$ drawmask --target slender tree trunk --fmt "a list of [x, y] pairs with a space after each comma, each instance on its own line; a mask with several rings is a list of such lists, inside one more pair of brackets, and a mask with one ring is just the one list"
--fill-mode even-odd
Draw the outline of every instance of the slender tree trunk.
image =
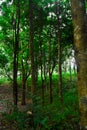
[[41, 81], [42, 81], [41, 85], [42, 89], [42, 104], [44, 105], [45, 100], [44, 93], [44, 81], [42, 77]]
[[59, 38], [58, 42], [59, 40], [58, 45], [58, 69], [59, 83], [59, 96], [61, 103], [63, 101], [62, 90], [62, 74], [61, 61], [61, 37], [60, 34], [58, 40]]
[[[35, 80], [37, 84], [38, 80], [38, 54], [35, 54], [35, 58], [36, 62], [35, 60], [36, 65], [35, 68], [36, 66], [35, 71], [36, 69], [35, 74]], [[37, 52], [36, 51], [36, 53], [37, 53]]]
[[15, 66], [17, 66], [15, 57], [16, 57], [14, 54], [14, 58], [13, 69], [13, 95], [14, 105], [17, 105], [18, 99], [18, 90], [17, 77], [17, 67]]
[[35, 60], [35, 79], [37, 84], [38, 80], [38, 72], [39, 66], [38, 62], [39, 58], [38, 60], [39, 56], [39, 42], [35, 44], [37, 44], [35, 47], [35, 51], [34, 49], [35, 53], [34, 55], [36, 56], [34, 56]]
[[50, 90], [49, 88], [50, 93], [49, 91], [50, 95], [50, 103], [51, 105], [53, 101], [52, 88], [52, 75], [53, 74], [49, 73], [49, 86]]
[[23, 62], [23, 58], [21, 62], [22, 66], [22, 97], [21, 104], [24, 105], [26, 104], [25, 98], [26, 92], [26, 78], [24, 66]]
[[44, 62], [43, 60], [44, 64], [43, 62], [43, 68], [44, 70], [43, 69], [44, 73], [44, 88], [46, 92], [47, 90], [47, 82], [46, 71], [47, 71], [46, 68], [46, 58], [45, 49], [43, 50], [43, 54], [44, 60], [43, 58]]
[[70, 81], [72, 81], [72, 72], [71, 65], [71, 61], [69, 61], [69, 67], [70, 77]]
[[62, 45], [62, 38], [61, 25], [61, 19], [59, 18], [60, 14], [60, 2], [55, 1], [56, 9], [57, 23], [57, 27], [58, 35], [57, 33], [58, 41], [58, 69], [59, 83], [59, 94], [60, 102], [64, 101], [63, 100], [62, 89], [62, 66], [61, 68], [62, 59], [61, 54], [62, 56], [62, 52], [61, 49], [62, 51], [61, 45], [62, 47], [61, 43]]
[[[52, 104], [53, 101], [53, 95], [52, 95], [52, 72], [51, 72], [51, 67], [50, 64], [51, 64], [50, 61], [51, 60], [51, 56], [49, 56], [49, 96], [50, 96], [50, 103]], [[52, 53], [50, 52], [51, 50], [49, 50], [49, 53]], [[51, 49], [50, 47], [49, 48]], [[49, 54], [50, 55], [50, 54]]]
[[17, 10], [16, 13], [15, 23], [14, 28], [14, 33], [15, 31], [14, 36], [14, 54], [13, 67], [13, 95], [14, 105], [18, 106], [17, 105], [18, 99], [18, 91], [17, 78], [18, 64], [18, 56], [19, 42], [19, 30], [20, 16], [20, 0], [18, 0], [18, 1], [17, 5], [15, 5]]
[[40, 44], [40, 62], [41, 66], [40, 64], [41, 72], [41, 82], [42, 94], [42, 103], [44, 103], [44, 93], [43, 89], [44, 91], [43, 84], [43, 73], [42, 60], [42, 49]]
[[[26, 64], [23, 63], [23, 59], [21, 60], [21, 65], [22, 65], [22, 101], [21, 102], [22, 105], [26, 105], [26, 92], [28, 91], [26, 89], [29, 89], [27, 87], [28, 84], [27, 83], [28, 81], [27, 81], [30, 74], [30, 73], [27, 67], [28, 67], [28, 62], [27, 61], [28, 59], [26, 59], [26, 61], [25, 60]], [[27, 57], [28, 58], [28, 57]], [[26, 66], [26, 67], [25, 66]]]
[[35, 79], [35, 66], [34, 62], [35, 64], [34, 59], [34, 29], [33, 18], [34, 20], [33, 11], [33, 0], [29, 0], [29, 16], [30, 30], [30, 42], [29, 40], [30, 48], [30, 53], [31, 67], [31, 78], [32, 82], [31, 89], [32, 94], [34, 95], [35, 91], [35, 84], [36, 86]]
[[78, 81], [78, 89], [79, 101], [79, 105], [80, 117], [81, 121], [80, 122], [81, 130], [87, 130], [87, 25], [86, 21], [87, 23], [86, 9], [85, 0], [71, 0], [71, 5], [72, 13], [74, 28], [74, 35], [75, 49], [76, 59], [77, 65], [78, 71], [77, 69]]
[[43, 73], [43, 69], [42, 56], [43, 58], [42, 53], [42, 44], [41, 37], [39, 38], [40, 42], [40, 63], [41, 75], [41, 82], [42, 94], [42, 104], [44, 104], [44, 86]]
[[[52, 33], [50, 29], [50, 33], [49, 46], [49, 60], [48, 58], [49, 64], [49, 94], [50, 98], [50, 102], [51, 104], [53, 100], [52, 89], [52, 75], [51, 71], [52, 67], [51, 62], [52, 61], [51, 52], [52, 48], [51, 47], [51, 43]], [[51, 25], [50, 28], [51, 30]]]
[[26, 105], [26, 81], [24, 76], [22, 79], [22, 100], [21, 104], [24, 105]]

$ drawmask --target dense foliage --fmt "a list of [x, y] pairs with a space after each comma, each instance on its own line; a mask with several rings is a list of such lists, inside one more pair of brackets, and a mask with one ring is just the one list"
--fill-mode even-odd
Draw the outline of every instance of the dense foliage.
[[4, 85], [8, 87], [9, 86], [9, 90], [13, 89], [10, 94], [13, 94], [13, 101], [6, 101], [7, 106], [11, 110], [1, 115], [4, 117], [1, 121], [1, 125], [5, 125], [6, 129], [19, 130], [46, 130], [44, 129], [51, 130], [74, 130], [72, 129], [78, 130], [79, 126], [78, 122], [79, 120], [78, 105], [77, 89], [76, 84], [76, 65], [74, 57], [73, 36], [73, 30], [71, 12], [70, 8], [70, 4], [68, 0], [40, 0], [42, 1], [36, 0], [31, 0], [27, 1], [21, 0], [5, 0], [0, 3], [0, 62], [0, 91]]

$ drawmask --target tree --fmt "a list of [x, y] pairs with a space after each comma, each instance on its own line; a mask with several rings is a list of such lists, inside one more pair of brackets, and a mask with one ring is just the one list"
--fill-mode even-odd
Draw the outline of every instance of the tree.
[[80, 113], [81, 123], [80, 121], [81, 128], [82, 130], [86, 130], [87, 128], [87, 25], [86, 20], [87, 22], [86, 11], [86, 7], [85, 9], [86, 5], [85, 0], [71, 0], [71, 4], [72, 14], [74, 29], [74, 36], [75, 48], [75, 52], [77, 65], [78, 83], [78, 87], [79, 103], [79, 107]]
[[34, 21], [33, 8], [33, 1], [31, 0], [29, 0], [29, 18], [30, 32], [30, 38], [29, 42], [30, 48], [30, 53], [31, 67], [31, 82], [32, 80], [31, 87], [31, 91], [34, 96], [35, 90], [35, 66], [34, 62], [35, 64], [34, 57], [34, 23], [33, 25]]
[[13, 60], [14, 58], [13, 63], [13, 93], [14, 105], [18, 106], [17, 105], [18, 101], [18, 87], [17, 80], [18, 66], [18, 58], [19, 44], [19, 31], [20, 17], [20, 0], [16, 1], [13, 2], [13, 3], [16, 8], [16, 14], [13, 14], [13, 20], [14, 18], [13, 23], [14, 35], [13, 33], [14, 37], [14, 42], [13, 47], [14, 49]]
[[60, 16], [61, 18], [60, 9], [61, 11], [60, 4], [61, 4], [59, 0], [59, 2], [55, 1], [56, 9], [57, 23], [57, 28], [58, 34], [57, 32], [58, 38], [58, 68], [59, 82], [59, 96], [61, 103], [63, 101], [62, 92], [62, 66], [61, 68], [62, 60], [62, 35], [61, 28], [62, 22], [61, 24], [61, 20]]
[[[2, 44], [3, 42], [5, 43], [7, 47], [7, 48], [5, 49], [10, 50], [8, 54], [8, 55], [12, 55], [10, 56], [12, 60], [12, 57], [11, 57], [13, 54], [13, 95], [14, 105], [17, 105], [18, 96], [16, 95], [18, 95], [17, 88], [17, 79], [18, 63], [18, 57], [19, 41], [19, 31], [20, 15], [20, 1], [18, 1], [14, 0], [13, 2], [9, 1], [2, 2], [2, 11], [1, 22], [0, 20], [2, 27], [1, 25], [1, 29], [3, 33], [2, 34], [4, 35], [1, 35], [5, 38], [2, 39]], [[4, 45], [3, 45], [4, 47], [6, 46]], [[11, 49], [6, 49], [9, 48]], [[6, 67], [5, 69], [7, 69]], [[5, 22], [2, 22], [3, 21]]]
[[29, 48], [28, 51], [27, 50], [25, 52], [27, 52], [27, 54], [26, 53], [24, 54], [24, 52], [22, 52], [22, 58], [21, 58], [21, 73], [22, 73], [22, 101], [21, 102], [22, 105], [25, 105], [26, 104], [26, 87], [27, 87], [26, 83], [27, 83], [27, 80], [30, 74], [30, 69], [29, 68], [30, 66], [28, 62], [29, 61], [29, 56], [28, 55], [29, 53], [28, 52], [29, 51]]

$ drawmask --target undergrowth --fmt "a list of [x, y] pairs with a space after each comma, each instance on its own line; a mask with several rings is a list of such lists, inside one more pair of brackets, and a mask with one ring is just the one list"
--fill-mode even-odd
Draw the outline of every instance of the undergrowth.
[[[67, 76], [67, 80], [63, 76], [63, 101], [64, 102], [60, 103], [58, 95], [57, 82], [59, 81], [56, 79], [56, 75], [55, 77], [54, 75], [52, 84], [53, 86], [53, 103], [51, 104], [49, 103], [49, 99], [48, 92], [46, 95], [44, 104], [42, 104], [41, 94], [39, 88], [38, 91], [37, 95], [32, 97], [34, 99], [34, 103], [32, 109], [32, 114], [28, 114], [28, 112], [27, 111], [21, 112], [18, 111], [6, 114], [5, 118], [11, 126], [12, 123], [15, 128], [15, 130], [79, 130], [79, 119], [78, 104], [78, 100], [77, 91], [76, 82], [70, 82]], [[41, 83], [39, 80], [38, 85], [40, 89], [40, 85]]]

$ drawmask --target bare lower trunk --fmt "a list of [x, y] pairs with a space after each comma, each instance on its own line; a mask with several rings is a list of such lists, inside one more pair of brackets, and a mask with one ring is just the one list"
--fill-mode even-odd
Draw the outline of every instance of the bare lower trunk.
[[44, 80], [42, 78], [42, 104], [44, 105], [45, 100], [44, 97], [45, 99], [44, 94]]
[[52, 74], [49, 73], [49, 89], [50, 87], [49, 91], [50, 99], [50, 103], [51, 105], [53, 101], [52, 90]]
[[26, 97], [25, 99], [26, 91], [26, 82], [24, 78], [22, 80], [22, 100], [21, 104], [24, 105], [26, 105]]
[[86, 8], [85, 1], [86, 0], [71, 0], [72, 15], [73, 19], [74, 29], [74, 34], [75, 48], [76, 60], [77, 64], [77, 68], [78, 82], [78, 87], [79, 103], [80, 116], [81, 122], [80, 120], [81, 130], [87, 130], [87, 25], [86, 21], [87, 23], [86, 13], [85, 6]]
[[59, 71], [58, 69], [59, 78], [59, 94], [60, 102], [64, 101], [63, 100], [62, 91], [62, 74], [61, 65], [60, 64], [61, 64], [59, 60]]
[[62, 65], [61, 67], [62, 61], [62, 37], [61, 26], [62, 22], [61, 24], [61, 17], [60, 19], [61, 11], [60, 13], [61, 10], [60, 5], [60, 1], [55, 0], [56, 11], [57, 21], [57, 32], [58, 30], [57, 35], [58, 39], [57, 37], [58, 41], [58, 71], [59, 81], [58, 85], [59, 83], [59, 97], [61, 104], [63, 100], [62, 91]]
[[33, 26], [34, 28], [33, 21], [34, 23], [33, 18], [34, 18], [33, 15], [33, 0], [29, 0], [29, 16], [30, 30], [30, 42], [29, 40], [30, 48], [30, 53], [31, 67], [31, 83], [32, 81], [31, 86], [31, 91], [34, 96], [35, 92], [35, 87], [36, 83], [35, 80], [36, 82], [35, 77], [35, 68], [34, 55], [34, 30]]
[[[18, 97], [18, 90], [17, 77], [17, 72], [15, 67], [12, 68], [15, 69], [13, 71], [14, 75], [13, 73], [13, 95], [14, 105], [16, 105], [17, 107]], [[14, 65], [15, 66], [15, 62]]]
[[[42, 61], [41, 59], [41, 67], [40, 65], [41, 69], [41, 82], [42, 94], [42, 104], [44, 104], [44, 85], [43, 74]], [[41, 52], [41, 57], [42, 55], [42, 50]], [[42, 49], [41, 47], [40, 49]]]
[[17, 79], [18, 65], [18, 57], [19, 43], [19, 32], [20, 28], [19, 30], [20, 18], [20, 0], [18, 0], [17, 5], [16, 5], [14, 1], [14, 4], [13, 2], [14, 6], [16, 6], [16, 19], [14, 20], [15, 22], [15, 26], [13, 22], [14, 34], [14, 48], [13, 46], [14, 50], [14, 54], [13, 67], [13, 95], [14, 105], [17, 106], [18, 98], [18, 90]]

